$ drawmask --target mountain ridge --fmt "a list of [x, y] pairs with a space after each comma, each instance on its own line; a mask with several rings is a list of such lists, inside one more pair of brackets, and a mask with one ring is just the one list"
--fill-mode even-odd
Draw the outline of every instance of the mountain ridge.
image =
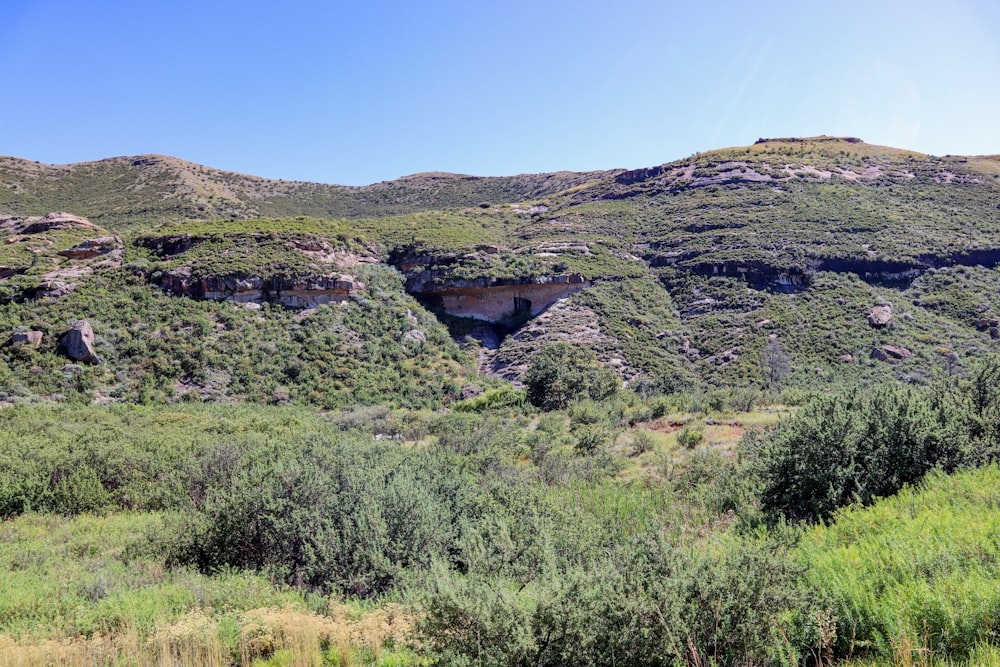
[[[0, 210], [13, 215], [43, 215], [54, 210], [71, 209], [110, 228], [121, 230], [138, 227], [145, 223], [190, 218], [234, 217], [241, 218], [306, 214], [319, 217], [352, 217], [395, 214], [440, 208], [474, 206], [483, 202], [510, 203], [557, 192], [611, 172], [559, 172], [505, 176], [476, 176], [438, 172], [425, 172], [363, 186], [352, 186], [268, 178], [216, 169], [168, 155], [147, 154], [111, 157], [95, 161], [57, 165], [0, 155]], [[118, 197], [107, 198], [110, 190], [118, 191]]]

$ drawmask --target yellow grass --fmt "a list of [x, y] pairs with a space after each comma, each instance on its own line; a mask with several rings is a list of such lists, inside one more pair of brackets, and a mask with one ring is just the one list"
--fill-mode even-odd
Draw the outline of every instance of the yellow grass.
[[327, 615], [289, 608], [264, 608], [245, 611], [238, 616], [239, 636], [236, 656], [225, 646], [220, 636], [220, 620], [206, 611], [194, 610], [172, 623], [160, 625], [150, 636], [141, 637], [130, 624], [114, 634], [41, 641], [19, 640], [0, 634], [0, 665], [7, 667], [86, 667], [121, 665], [132, 667], [224, 667], [234, 663], [244, 667], [256, 667], [266, 664], [279, 664], [285, 667], [321, 667], [324, 654], [335, 657], [336, 663], [344, 667], [359, 664], [354, 656], [364, 654], [377, 661], [386, 646], [405, 646], [413, 636], [415, 618], [398, 605], [389, 605], [361, 613], [341, 603], [332, 603]]

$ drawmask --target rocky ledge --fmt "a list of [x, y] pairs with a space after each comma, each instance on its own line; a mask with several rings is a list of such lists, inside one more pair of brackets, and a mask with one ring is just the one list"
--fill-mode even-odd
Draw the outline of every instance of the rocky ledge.
[[447, 279], [437, 276], [423, 280], [407, 279], [407, 290], [435, 309], [442, 310], [451, 315], [495, 322], [514, 317], [535, 317], [558, 301], [593, 284], [580, 274], [559, 275], [513, 278]]
[[324, 304], [344, 302], [353, 293], [364, 289], [364, 285], [349, 275], [318, 275], [302, 277], [275, 276], [265, 278], [260, 276], [239, 274], [195, 276], [190, 267], [185, 266], [164, 273], [157, 279], [161, 287], [175, 294], [198, 299], [230, 300], [242, 303], [257, 303], [270, 302], [293, 308], [308, 308]]

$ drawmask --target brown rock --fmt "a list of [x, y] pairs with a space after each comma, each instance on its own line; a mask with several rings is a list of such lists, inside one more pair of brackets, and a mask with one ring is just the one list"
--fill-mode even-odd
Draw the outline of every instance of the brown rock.
[[990, 337], [994, 339], [1000, 338], [1000, 329], [996, 326], [991, 326], [988, 330]]
[[97, 364], [102, 362], [94, 349], [94, 335], [91, 325], [85, 320], [76, 320], [71, 325], [70, 329], [60, 338], [59, 345], [71, 359]]
[[908, 349], [901, 347], [887, 344], [883, 346], [883, 349], [887, 355], [897, 359], [904, 359], [912, 357], [913, 353]]
[[25, 332], [16, 332], [12, 334], [8, 344], [28, 344], [37, 347], [42, 343], [43, 332], [39, 331], [27, 331]]
[[842, 354], [837, 357], [839, 361], [848, 362], [853, 362], [854, 358], [852, 354]]
[[976, 327], [981, 330], [984, 330], [990, 326], [988, 318], [982, 317], [977, 319], [976, 323]]
[[79, 260], [88, 259], [114, 251], [122, 246], [122, 240], [116, 236], [102, 236], [84, 241], [68, 249], [60, 251], [58, 254], [73, 259]]
[[891, 319], [892, 315], [890, 306], [874, 306], [869, 312], [868, 319], [870, 324], [875, 327], [883, 327], [887, 325]]

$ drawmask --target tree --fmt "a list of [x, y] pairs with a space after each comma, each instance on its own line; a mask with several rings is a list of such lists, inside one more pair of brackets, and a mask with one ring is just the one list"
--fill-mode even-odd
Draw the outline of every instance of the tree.
[[601, 366], [592, 350], [567, 343], [556, 343], [545, 348], [535, 356], [525, 378], [528, 402], [545, 410], [563, 409], [576, 399], [589, 397], [594, 400], [602, 400], [614, 394], [620, 386], [619, 378], [611, 371]]
[[775, 387], [791, 373], [791, 356], [783, 347], [777, 339], [771, 339], [763, 348], [760, 355], [761, 367], [769, 387]]

